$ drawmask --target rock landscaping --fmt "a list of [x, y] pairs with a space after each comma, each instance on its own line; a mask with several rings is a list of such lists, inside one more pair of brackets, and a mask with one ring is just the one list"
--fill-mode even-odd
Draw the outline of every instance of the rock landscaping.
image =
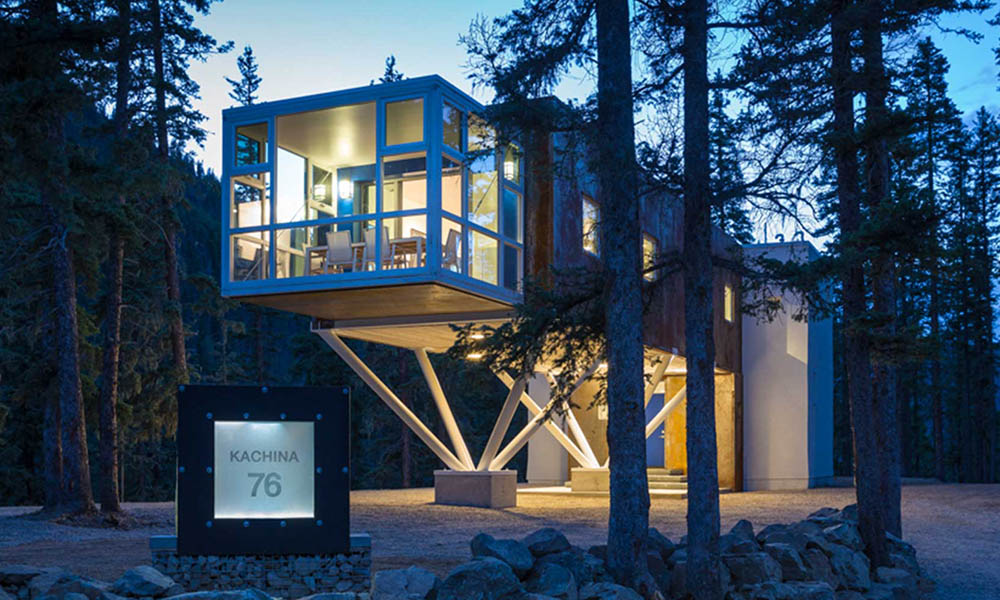
[[[376, 572], [369, 588], [317, 592], [313, 589], [275, 585], [273, 572], [261, 573], [261, 585], [240, 585], [234, 580], [213, 579], [214, 590], [189, 591], [177, 580], [150, 566], [135, 567], [112, 583], [77, 576], [63, 570], [0, 564], [0, 600], [271, 600], [275, 598], [323, 600], [640, 600], [638, 593], [613, 582], [605, 566], [606, 546], [594, 546], [586, 550], [573, 546], [561, 532], [547, 527], [520, 539], [497, 539], [482, 532], [470, 541], [472, 560], [459, 566], [443, 579], [420, 567]], [[916, 600], [930, 596], [934, 586], [919, 567], [913, 546], [893, 536], [888, 537], [892, 566], [871, 570], [856, 526], [854, 506], [840, 510], [824, 508], [798, 523], [769, 525], [756, 532], [752, 524], [742, 520], [720, 538], [722, 565], [720, 572], [729, 600]], [[648, 534], [647, 566], [666, 599], [687, 597], [685, 540], [675, 543], [652, 527]], [[337, 563], [300, 565], [293, 557], [283, 557], [313, 581], [334, 580], [340, 572]]]
[[[880, 567], [872, 573], [856, 524], [856, 508], [850, 506], [842, 510], [823, 508], [799, 523], [769, 525], [756, 532], [749, 521], [741, 521], [720, 538], [723, 565], [720, 574], [730, 600], [916, 600], [930, 596], [934, 584], [922, 574], [913, 546], [893, 536], [889, 538], [893, 567]], [[549, 528], [534, 532], [522, 540], [496, 539], [484, 532], [472, 538], [470, 545], [472, 560], [454, 569], [443, 581], [420, 569], [377, 572], [370, 600], [640, 600], [636, 592], [613, 582], [605, 567], [606, 546], [594, 546], [585, 551], [571, 545], [559, 531]], [[647, 565], [665, 598], [686, 598], [686, 539], [676, 544], [654, 528], [649, 528]], [[422, 572], [419, 589], [406, 583], [414, 579], [413, 572]]]

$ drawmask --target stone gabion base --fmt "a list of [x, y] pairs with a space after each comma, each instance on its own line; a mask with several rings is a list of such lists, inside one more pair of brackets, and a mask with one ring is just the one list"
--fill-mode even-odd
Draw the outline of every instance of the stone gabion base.
[[371, 543], [368, 534], [351, 534], [351, 551], [347, 554], [325, 555], [278, 555], [274, 556], [254, 555], [230, 556], [184, 556], [176, 554], [176, 540], [171, 536], [160, 536], [151, 540], [152, 566], [171, 578], [187, 592], [255, 588], [279, 598], [298, 598], [319, 593], [360, 593], [369, 591], [371, 579]]

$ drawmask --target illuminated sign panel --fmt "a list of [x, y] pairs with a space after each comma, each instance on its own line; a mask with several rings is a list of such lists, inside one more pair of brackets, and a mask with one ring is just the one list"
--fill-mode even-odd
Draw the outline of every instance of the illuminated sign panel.
[[177, 466], [177, 550], [180, 555], [252, 555], [337, 554], [349, 551], [350, 428], [349, 417], [349, 388], [280, 387], [184, 385], [178, 391]]
[[310, 422], [243, 422], [217, 421], [214, 425], [214, 519], [274, 518], [312, 518], [314, 514], [314, 424]]

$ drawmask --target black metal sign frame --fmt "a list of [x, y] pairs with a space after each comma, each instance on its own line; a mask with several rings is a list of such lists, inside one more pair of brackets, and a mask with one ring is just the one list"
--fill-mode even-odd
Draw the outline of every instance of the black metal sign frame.
[[[349, 388], [281, 387], [185, 385], [178, 390], [177, 547], [179, 555], [334, 554], [347, 552], [350, 547], [349, 502], [349, 451], [350, 445]], [[216, 421], [306, 421], [314, 423], [314, 518], [214, 519], [214, 438]]]

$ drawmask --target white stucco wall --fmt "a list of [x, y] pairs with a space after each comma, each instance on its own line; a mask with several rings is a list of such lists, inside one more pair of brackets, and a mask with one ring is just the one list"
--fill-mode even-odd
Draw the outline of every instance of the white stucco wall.
[[[526, 479], [529, 484], [538, 485], [564, 485], [568, 478], [568, 454], [549, 432], [545, 428], [541, 428], [528, 440], [528, 456], [526, 472]], [[528, 385], [528, 393], [539, 405], [544, 406], [548, 403], [550, 396], [549, 384], [544, 375], [536, 373]], [[557, 415], [553, 415], [553, 419], [562, 426], [562, 418]]]
[[[770, 322], [758, 322], [757, 317], [743, 316], [744, 488], [748, 490], [784, 489], [801, 489], [823, 484], [832, 474], [832, 448], [833, 426], [832, 401], [832, 322], [828, 319], [804, 322], [792, 320], [801, 300], [789, 293], [781, 299], [785, 310]], [[812, 245], [802, 242], [747, 247], [744, 251], [751, 256], [763, 254], [775, 260], [810, 260], [816, 255]]]

